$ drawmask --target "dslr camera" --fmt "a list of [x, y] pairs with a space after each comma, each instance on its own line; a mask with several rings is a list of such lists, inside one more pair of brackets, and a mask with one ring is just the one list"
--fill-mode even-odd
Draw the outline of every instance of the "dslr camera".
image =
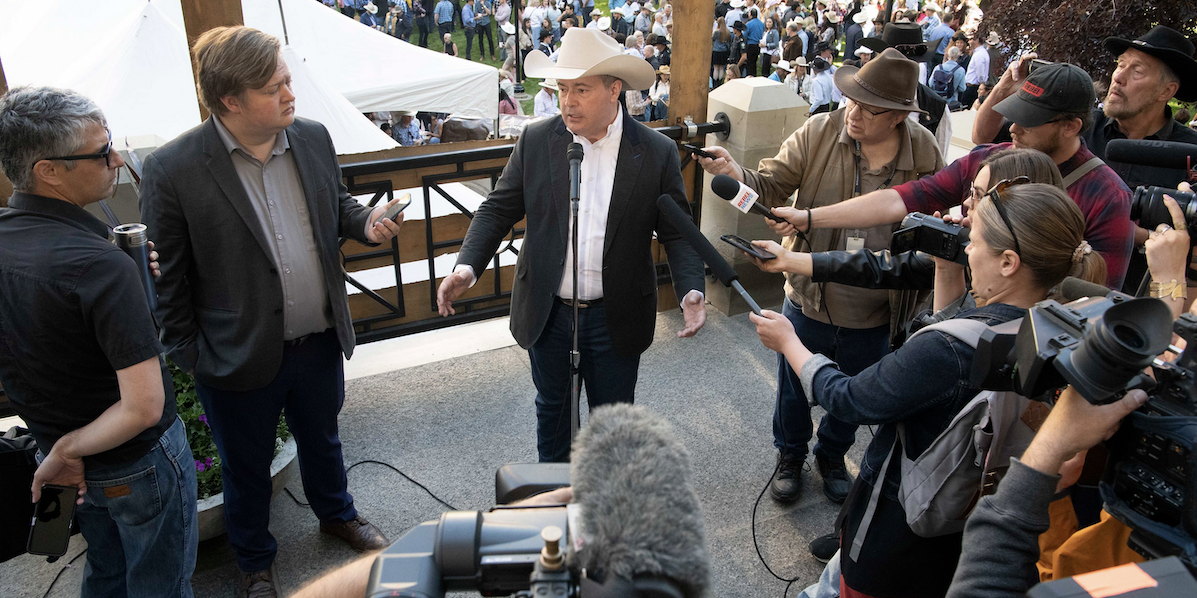
[[[1063, 305], [1049, 299], [1032, 307], [1024, 318], [989, 328], [979, 341], [971, 377], [973, 384], [989, 390], [1011, 390], [1032, 399], [1047, 400], [1066, 385], [1071, 385], [1091, 404], [1105, 404], [1118, 400], [1127, 389], [1142, 388], [1151, 399], [1126, 419], [1118, 432], [1107, 444], [1111, 451], [1099, 488], [1106, 510], [1133, 529], [1128, 545], [1149, 559], [1178, 556], [1190, 571], [1197, 573], [1197, 316], [1185, 314], [1173, 323], [1170, 309], [1157, 298], [1138, 298], [1112, 291], [1108, 296], [1085, 298]], [[1187, 341], [1187, 347], [1173, 363], [1155, 358], [1169, 348], [1172, 330]], [[1153, 377], [1142, 373], [1150, 365]]]
[[1190, 228], [1197, 227], [1197, 194], [1156, 186], [1140, 186], [1135, 189], [1132, 199], [1130, 218], [1139, 222], [1139, 226], [1148, 230], [1154, 230], [1160, 224], [1173, 225], [1173, 220], [1171, 215], [1163, 201], [1165, 193], [1176, 200], [1184, 214], [1186, 225]]
[[920, 251], [936, 257], [963, 265], [967, 265], [967, 256], [964, 250], [969, 242], [969, 230], [957, 224], [947, 223], [942, 219], [916, 212], [912, 212], [903, 219], [898, 230], [893, 235], [891, 245], [891, 253], [895, 255], [909, 251]]

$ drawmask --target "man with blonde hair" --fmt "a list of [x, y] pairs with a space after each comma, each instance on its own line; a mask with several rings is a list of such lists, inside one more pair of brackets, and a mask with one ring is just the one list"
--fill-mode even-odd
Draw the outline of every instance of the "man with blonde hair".
[[297, 442], [304, 490], [323, 532], [338, 537], [358, 551], [378, 550], [390, 544], [383, 534], [358, 514], [348, 491], [337, 422], [344, 395], [343, 357], [351, 357], [355, 339], [340, 264], [339, 237], [374, 245], [395, 237], [400, 225], [382, 217], [389, 204], [367, 209], [346, 192], [329, 132], [320, 123], [296, 117], [290, 74], [276, 38], [247, 27], [220, 27], [204, 33], [193, 46], [201, 100], [212, 114], [206, 121], [155, 151], [145, 160], [141, 194], [141, 215], [164, 257], [158, 289], [162, 341], [176, 365], [192, 374], [222, 461], [226, 528], [241, 571], [239, 597], [276, 597], [278, 581], [271, 571], [278, 547], [268, 528], [271, 493], [270, 466], [281, 412]]

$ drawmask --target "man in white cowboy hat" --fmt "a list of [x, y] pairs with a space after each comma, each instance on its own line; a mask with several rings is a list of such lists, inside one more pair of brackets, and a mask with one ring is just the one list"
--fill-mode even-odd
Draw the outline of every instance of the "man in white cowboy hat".
[[[698, 158], [706, 172], [731, 176], [757, 191], [766, 205], [785, 206], [796, 189], [798, 193], [792, 208], [774, 208], [779, 213], [836, 204], [862, 193], [909, 181], [939, 170], [944, 164], [934, 138], [926, 129], [911, 122], [906, 115], [917, 110], [918, 65], [889, 48], [862, 68], [843, 66], [834, 76], [844, 95], [844, 106], [832, 112], [813, 115], [784, 143], [776, 156], [762, 160], [755, 171], [741, 166], [721, 147], [704, 148], [717, 158]], [[905, 325], [900, 292], [866, 290], [828, 283], [821, 287], [805, 276], [786, 274], [784, 315], [793, 322], [800, 338], [813, 350], [835, 358], [845, 372], [858, 373], [888, 353], [893, 325]], [[797, 374], [780, 355], [777, 405], [774, 415], [774, 444], [780, 453], [769, 491], [776, 501], [787, 503], [798, 499], [802, 488], [800, 477], [813, 433], [810, 409]], [[842, 504], [852, 484], [843, 458], [853, 443], [856, 426], [825, 415], [820, 425], [814, 451], [826, 498]], [[875, 250], [888, 249], [894, 226], [888, 223], [869, 228], [805, 231], [808, 243], [789, 230], [783, 242], [785, 250], [814, 252], [864, 248]]]
[[736, 22], [744, 22], [744, 14], [743, 10], [746, 3], [744, 0], [731, 0], [730, 7], [725, 16], [725, 22], [728, 27], [733, 27]]
[[534, 116], [539, 117], [551, 117], [561, 113], [556, 95], [558, 89], [556, 80], [550, 78], [542, 81], [540, 85], [540, 90], [536, 95], [534, 99]]
[[703, 262], [675, 228], [658, 212], [657, 199], [666, 194], [689, 213], [676, 144], [626, 115], [618, 100], [625, 89], [644, 90], [654, 82], [654, 72], [644, 60], [622, 54], [617, 42], [597, 31], [575, 28], [566, 31], [557, 63], [536, 51], [529, 53], [525, 68], [530, 77], [557, 78], [562, 115], [529, 124], [522, 133], [498, 183], [472, 219], [454, 270], [441, 284], [436, 298], [441, 315], [454, 314], [453, 302], [475, 283], [514, 224], [528, 218], [512, 289], [511, 330], [518, 343], [529, 351], [533, 380], [537, 389], [538, 450], [541, 461], [566, 461], [569, 455], [570, 431], [568, 408], [573, 286], [567, 149], [572, 142], [583, 146], [578, 227], [578, 287], [581, 372], [590, 406], [633, 400], [640, 354], [651, 344], [656, 321], [656, 275], [651, 252], [653, 233], [665, 248], [685, 323], [678, 336], [694, 336], [705, 323]]
[[787, 77], [793, 70], [789, 62], [785, 60], [780, 60], [773, 65], [775, 71], [767, 77], [771, 80], [779, 82], [784, 82]]
[[589, 20], [585, 27], [585, 28], [603, 30], [600, 24], [602, 13], [600, 10], [596, 9], [589, 13]]
[[931, 30], [940, 25], [941, 21], [940, 15], [942, 8], [934, 2], [927, 2], [923, 8], [924, 17], [919, 23], [923, 36], [924, 41], [930, 41], [931, 38], [929, 37]]

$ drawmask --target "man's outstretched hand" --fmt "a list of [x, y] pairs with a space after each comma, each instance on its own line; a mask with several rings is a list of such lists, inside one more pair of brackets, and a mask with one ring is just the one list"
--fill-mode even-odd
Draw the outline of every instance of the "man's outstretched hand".
[[703, 294], [696, 290], [692, 290], [683, 298], [682, 307], [685, 322], [685, 326], [682, 330], [678, 332], [678, 337], [683, 338], [691, 337], [697, 334], [700, 329], [704, 326], [706, 318], [705, 303]]
[[465, 292], [474, 282], [474, 276], [467, 270], [463, 268], [452, 273], [444, 278], [437, 292], [437, 301], [438, 311], [441, 316], [448, 316], [456, 313], [451, 304]]

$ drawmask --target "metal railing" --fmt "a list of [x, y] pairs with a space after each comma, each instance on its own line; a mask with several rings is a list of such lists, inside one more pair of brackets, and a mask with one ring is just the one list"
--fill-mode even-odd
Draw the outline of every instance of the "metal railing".
[[[408, 312], [404, 297], [399, 238], [391, 239], [391, 244], [345, 256], [345, 281], [383, 308], [381, 313], [353, 319], [359, 344], [510, 314], [510, 304], [483, 305], [510, 298], [510, 291], [503, 291], [499, 257], [506, 251], [519, 255], [514, 242], [524, 234], [524, 228], [514, 228], [493, 259], [493, 287], [489, 293], [454, 302], [455, 315], [387, 325], [390, 321], [405, 318]], [[424, 212], [424, 256], [428, 265], [428, 298], [431, 311], [436, 312], [437, 275], [434, 258], [440, 251], [460, 247], [465, 238], [434, 239], [432, 205], [435, 197], [445, 201], [459, 213], [472, 220], [474, 213], [443, 188], [442, 183], [490, 178], [492, 189], [506, 166], [467, 167], [468, 164], [510, 158], [514, 144], [447, 151], [437, 153], [360, 162], [342, 165], [342, 172], [350, 194], [373, 193], [368, 205], [372, 207], [393, 200], [393, 185], [390, 180], [358, 182], [362, 179], [393, 172], [453, 166], [453, 171], [419, 176]], [[349, 271], [351, 264], [388, 257], [394, 270], [396, 285], [396, 301], [390, 301], [359, 280]], [[725, 117], [714, 122], [661, 127], [655, 130], [673, 139], [683, 140], [710, 133], [726, 133], [731, 127]], [[657, 267], [658, 286], [671, 281], [667, 264], [659, 263]], [[702, 170], [695, 168], [695, 190], [702, 187]], [[688, 153], [682, 163], [683, 169], [690, 160]]]

